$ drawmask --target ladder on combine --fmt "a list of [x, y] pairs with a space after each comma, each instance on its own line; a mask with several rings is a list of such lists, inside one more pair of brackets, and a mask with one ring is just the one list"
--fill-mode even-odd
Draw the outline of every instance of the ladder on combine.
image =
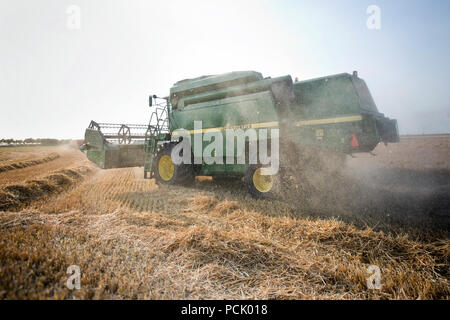
[[152, 112], [147, 130], [145, 134], [145, 140], [144, 151], [145, 155], [144, 162], [144, 179], [151, 179], [154, 175], [154, 163], [158, 150], [158, 143], [170, 140], [169, 127], [169, 118], [168, 114], [169, 108], [169, 98], [157, 98], [154, 96], [155, 101], [158, 100], [155, 105], [155, 110]]

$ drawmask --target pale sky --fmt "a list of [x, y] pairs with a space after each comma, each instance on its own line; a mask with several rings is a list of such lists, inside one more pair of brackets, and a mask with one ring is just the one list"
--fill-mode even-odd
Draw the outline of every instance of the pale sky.
[[[230, 1], [70, 0], [0, 0], [0, 138], [82, 138], [89, 121], [145, 124], [149, 121], [148, 94], [167, 95], [172, 84], [181, 79], [240, 70], [255, 70], [272, 77], [289, 74], [301, 80], [356, 70], [367, 83], [380, 112], [399, 121], [400, 134], [423, 133], [450, 133], [450, 88], [448, 78], [450, 74], [450, 1], [377, 1], [373, 0], [323, 1], [288, 1], [250, 0]], [[377, 5], [381, 11], [381, 30], [369, 30], [365, 24], [369, 16], [366, 11], [369, 5]], [[71, 4], [81, 9], [80, 29], [72, 30], [67, 27], [69, 15], [66, 11]]]

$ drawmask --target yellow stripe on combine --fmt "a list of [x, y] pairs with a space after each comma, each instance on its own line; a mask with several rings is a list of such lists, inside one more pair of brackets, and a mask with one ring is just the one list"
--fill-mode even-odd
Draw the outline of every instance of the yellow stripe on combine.
[[[228, 129], [235, 129], [233, 130], [239, 129], [260, 128], [277, 127], [279, 122], [275, 121], [273, 122], [268, 122], [249, 124], [240, 125], [224, 127], [207, 128], [194, 130], [188, 130], [186, 131], [190, 134], [195, 134], [209, 132], [220, 131]], [[176, 136], [179, 132], [172, 132], [171, 134]]]
[[[254, 129], [261, 128], [278, 127], [279, 124], [277, 120], [272, 122], [266, 122], [249, 124], [224, 127], [207, 128], [194, 130], [186, 130], [190, 134], [196, 134], [200, 133], [220, 131], [228, 129], [245, 129], [252, 128]], [[307, 120], [297, 121], [295, 126], [304, 126], [313, 125], [328, 124], [348, 122], [359, 121], [363, 120], [361, 115], [356, 115], [352, 116], [329, 118], [323, 119]], [[171, 135], [177, 135], [179, 132], [172, 132]]]
[[339, 123], [348, 122], [359, 121], [363, 120], [361, 115], [356, 115], [354, 116], [338, 117], [332, 118], [309, 120], [298, 121], [296, 122], [296, 126], [306, 126], [311, 125], [328, 124]]

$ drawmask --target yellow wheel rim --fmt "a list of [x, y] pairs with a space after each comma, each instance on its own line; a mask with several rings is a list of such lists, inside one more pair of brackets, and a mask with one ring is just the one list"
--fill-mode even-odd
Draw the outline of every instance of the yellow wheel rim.
[[261, 175], [261, 167], [254, 172], [253, 177], [253, 183], [255, 187], [259, 192], [264, 193], [268, 192], [272, 189], [273, 185], [273, 176], [269, 175]]
[[158, 168], [159, 176], [165, 181], [170, 181], [173, 177], [175, 168], [170, 156], [166, 155], [163, 155], [160, 159], [158, 164]]

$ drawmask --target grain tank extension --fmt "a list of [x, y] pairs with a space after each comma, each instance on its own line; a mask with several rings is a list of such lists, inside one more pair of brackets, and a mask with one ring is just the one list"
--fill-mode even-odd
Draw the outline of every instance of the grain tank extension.
[[[120, 144], [112, 145], [91, 133], [92, 129], [86, 129], [86, 144], [89, 158], [105, 168], [114, 166], [114, 161], [108, 161], [110, 156], [104, 151], [118, 149], [119, 159], [117, 166], [143, 165], [145, 178], [155, 177], [159, 183], [168, 184], [189, 183], [197, 175], [243, 178], [251, 194], [256, 197], [263, 197], [271, 195], [274, 177], [269, 175], [262, 175], [261, 166], [248, 163], [248, 148], [245, 149], [245, 163], [237, 163], [238, 153], [234, 153], [235, 161], [231, 164], [224, 159], [223, 164], [217, 163], [175, 164], [171, 156], [172, 150], [181, 140], [175, 131], [183, 128], [194, 142], [194, 135], [208, 131], [223, 132], [227, 129], [279, 129], [280, 139], [288, 140], [299, 146], [323, 149], [346, 154], [371, 151], [380, 143], [399, 142], [397, 120], [389, 119], [379, 112], [365, 82], [356, 73], [350, 74], [346, 73], [293, 83], [291, 76], [264, 78], [261, 73], [253, 71], [242, 71], [219, 75], [207, 76], [179, 81], [170, 90], [170, 95], [164, 98], [150, 97], [150, 104], [155, 109], [143, 135], [143, 145], [134, 145], [129, 143], [135, 138], [130, 133], [127, 147], [133, 146], [137, 149], [132, 151]], [[91, 154], [103, 150], [100, 160], [96, 160]], [[194, 127], [194, 121], [201, 121], [202, 127], [200, 131]], [[208, 146], [208, 142], [203, 142], [202, 151]], [[139, 147], [143, 154], [142, 158], [138, 153]], [[282, 162], [283, 153], [281, 148], [280, 158]], [[222, 142], [226, 145], [226, 134]], [[249, 141], [246, 137], [246, 147]]]

